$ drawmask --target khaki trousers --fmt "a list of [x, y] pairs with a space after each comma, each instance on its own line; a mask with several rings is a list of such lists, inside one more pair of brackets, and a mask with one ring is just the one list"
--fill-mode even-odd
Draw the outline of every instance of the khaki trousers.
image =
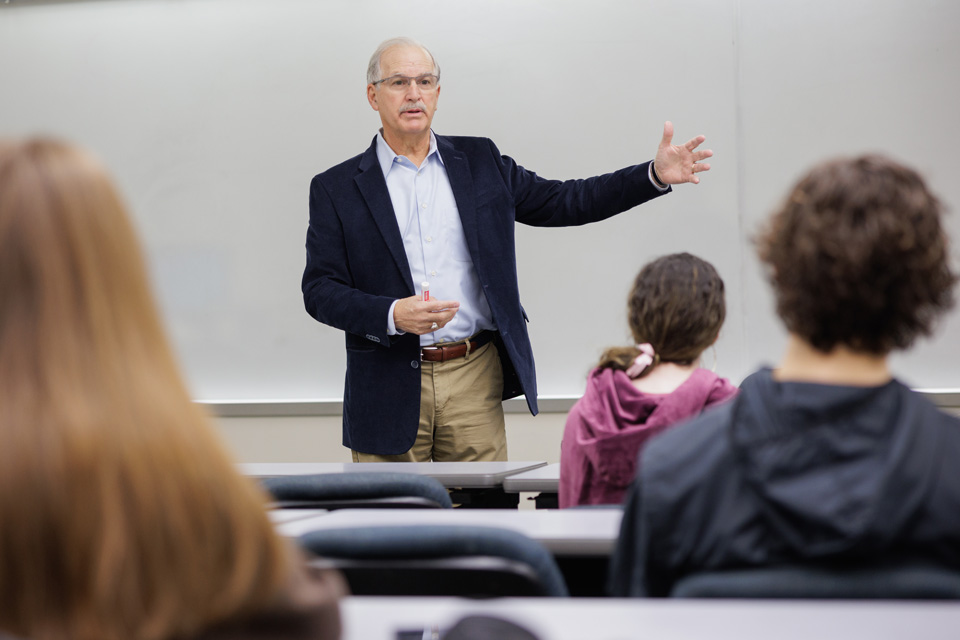
[[421, 362], [421, 388], [419, 429], [415, 443], [406, 453], [395, 455], [376, 455], [353, 451], [353, 461], [358, 462], [507, 461], [507, 451], [504, 416], [502, 403], [503, 377], [499, 354], [494, 343], [490, 342], [466, 356], [442, 362]]

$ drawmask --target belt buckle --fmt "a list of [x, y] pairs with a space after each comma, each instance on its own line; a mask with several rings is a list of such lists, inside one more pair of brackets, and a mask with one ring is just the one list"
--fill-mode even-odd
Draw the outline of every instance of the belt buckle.
[[421, 347], [420, 360], [422, 363], [423, 359], [423, 352], [426, 351], [442, 351], [442, 347], [438, 346], [428, 346], [424, 347]]

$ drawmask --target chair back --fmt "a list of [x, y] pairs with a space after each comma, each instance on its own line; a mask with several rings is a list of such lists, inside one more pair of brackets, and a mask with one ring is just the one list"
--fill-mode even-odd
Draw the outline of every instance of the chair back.
[[671, 597], [694, 598], [755, 598], [854, 599], [918, 599], [929, 600], [960, 599], [960, 572], [926, 564], [883, 564], [876, 566], [800, 566], [796, 565], [710, 572], [691, 575], [677, 582], [671, 593]]
[[409, 473], [379, 472], [348, 472], [340, 473], [269, 477], [260, 479], [262, 484], [273, 497], [277, 508], [301, 508], [333, 510], [347, 508], [453, 508], [448, 492], [439, 481], [431, 477]]
[[319, 557], [318, 564], [335, 567], [344, 574], [354, 595], [403, 595], [483, 597], [504, 596], [569, 596], [566, 584], [554, 558], [542, 545], [518, 532], [501, 528], [452, 525], [430, 525], [426, 526], [392, 526], [320, 530], [306, 534], [299, 539], [302, 546]]

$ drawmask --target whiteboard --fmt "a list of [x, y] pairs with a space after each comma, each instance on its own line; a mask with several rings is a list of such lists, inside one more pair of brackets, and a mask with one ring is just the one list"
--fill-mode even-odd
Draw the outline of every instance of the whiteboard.
[[[311, 176], [367, 148], [380, 122], [365, 100], [365, 67], [371, 51], [388, 36], [409, 35], [429, 45], [441, 65], [443, 90], [433, 128], [440, 134], [490, 136], [503, 152], [544, 177], [565, 179], [595, 175], [652, 158], [665, 120], [673, 120], [680, 141], [704, 133], [716, 155], [702, 181], [603, 223], [572, 229], [517, 228], [521, 297], [528, 314], [542, 398], [580, 395], [586, 374], [605, 346], [629, 343], [624, 307], [631, 281], [642, 264], [661, 254], [688, 250], [714, 263], [727, 284], [728, 317], [716, 349], [717, 371], [737, 382], [760, 364], [777, 362], [785, 339], [752, 249], [751, 235], [803, 171], [825, 158], [869, 151], [887, 152], [920, 169], [943, 200], [956, 211], [960, 196], [951, 152], [960, 147], [959, 3], [948, 0], [680, 0], [666, 3], [641, 0], [422, 0], [415, 4], [378, 0], [91, 0], [0, 4], [0, 135], [53, 134], [83, 144], [101, 157], [113, 173], [134, 214], [165, 320], [195, 397], [205, 401], [340, 400], [345, 366], [342, 333], [313, 321], [303, 310], [300, 288]], [[960, 315], [953, 313], [930, 339], [892, 363], [906, 383], [923, 388], [960, 389]], [[960, 234], [956, 213], [947, 221], [953, 238]]]

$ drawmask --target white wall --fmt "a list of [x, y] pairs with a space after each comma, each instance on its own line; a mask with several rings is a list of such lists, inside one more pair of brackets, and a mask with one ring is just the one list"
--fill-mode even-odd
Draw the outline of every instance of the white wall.
[[[713, 261], [728, 284], [728, 320], [718, 345], [719, 371], [737, 381], [758, 364], [776, 360], [783, 338], [748, 238], [800, 172], [826, 156], [880, 150], [919, 167], [950, 207], [958, 210], [960, 190], [950, 154], [960, 146], [960, 85], [958, 79], [960, 3], [950, 0], [485, 0], [422, 0], [415, 5], [387, 0], [136, 0], [74, 0], [0, 3], [0, 135], [51, 133], [82, 143], [100, 155], [113, 170], [134, 211], [170, 330], [198, 400], [340, 399], [344, 362], [341, 332], [318, 325], [303, 312], [299, 289], [307, 214], [307, 186], [312, 175], [366, 148], [379, 123], [364, 99], [364, 67], [370, 53], [383, 38], [406, 33], [429, 44], [443, 65], [443, 91], [434, 129], [441, 133], [491, 136], [505, 152], [546, 177], [571, 178], [605, 172], [652, 157], [665, 119], [676, 122], [678, 139], [704, 133], [717, 156], [704, 180], [611, 221], [578, 229], [518, 229], [520, 286], [537, 360], [542, 395], [579, 396], [587, 370], [604, 346], [626, 342], [625, 296], [637, 268], [653, 256], [685, 249]], [[894, 364], [913, 386], [960, 388], [960, 314], [947, 319], [936, 338]], [[960, 216], [948, 221], [955, 237], [960, 229]]]

